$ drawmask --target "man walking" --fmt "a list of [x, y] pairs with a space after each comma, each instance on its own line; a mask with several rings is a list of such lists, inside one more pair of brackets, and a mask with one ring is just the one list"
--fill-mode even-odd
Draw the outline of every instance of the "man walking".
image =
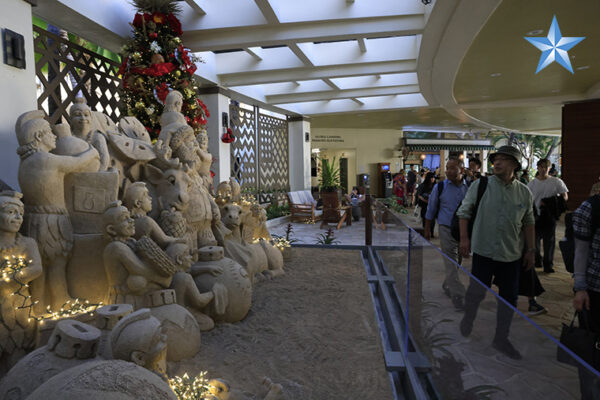
[[[600, 333], [600, 230], [598, 226], [593, 226], [599, 222], [595, 221], [598, 210], [594, 211], [592, 204], [600, 204], [600, 197], [596, 195], [582, 203], [573, 214], [573, 228], [575, 240], [574, 279], [574, 307], [579, 313], [579, 326], [585, 326], [589, 323], [589, 328], [596, 334]], [[581, 400], [590, 400], [600, 398], [600, 381], [584, 367], [579, 367]], [[583, 317], [587, 314], [587, 318]]]
[[465, 170], [465, 181], [469, 187], [473, 182], [481, 177], [481, 171], [480, 173], [481, 165], [481, 161], [477, 158], [474, 157], [469, 159], [468, 166], [470, 167]]
[[[486, 189], [481, 199], [478, 210], [473, 210], [477, 200], [478, 187], [482, 180], [475, 181], [471, 186], [458, 212], [460, 228], [460, 254], [466, 259], [473, 250], [472, 275], [489, 288], [493, 279], [499, 290], [499, 295], [510, 304], [516, 307], [519, 285], [519, 273], [523, 257], [524, 239], [527, 244], [524, 260], [526, 269], [532, 268], [535, 261], [533, 199], [530, 190], [515, 178], [515, 172], [521, 168], [521, 153], [513, 146], [502, 146], [489, 158], [493, 164], [494, 176], [489, 177]], [[498, 300], [496, 331], [492, 346], [512, 359], [520, 359], [521, 355], [508, 339], [513, 310]], [[461, 335], [470, 336], [479, 305], [486, 295], [486, 289], [472, 278], [465, 296], [465, 314], [460, 324]], [[468, 235], [468, 222], [476, 211], [476, 217], [473, 225], [472, 238]]]
[[[567, 193], [568, 189], [561, 179], [549, 175], [551, 163], [548, 159], [542, 159], [537, 162], [538, 174], [527, 186], [533, 194], [533, 198], [537, 213], [535, 228], [536, 256], [536, 267], [542, 267], [543, 262], [544, 272], [551, 273], [555, 272], [553, 268], [553, 262], [555, 246], [555, 238], [556, 222], [562, 212], [559, 202], [559, 196], [566, 201], [568, 197]], [[541, 242], [543, 242], [543, 259], [541, 253]]]
[[[446, 165], [446, 179], [435, 185], [430, 194], [425, 217], [426, 219], [424, 231], [424, 237], [429, 241], [431, 237], [431, 225], [433, 220], [437, 218], [439, 227], [440, 245], [442, 251], [455, 262], [459, 263], [458, 242], [452, 237], [451, 230], [451, 224], [454, 213], [463, 199], [466, 193], [468, 188], [463, 179], [464, 166], [462, 161], [458, 159], [449, 159]], [[450, 261], [444, 258], [445, 266], [445, 279], [442, 287], [446, 295], [450, 297], [455, 308], [462, 310], [464, 301], [465, 286], [459, 281], [457, 267]]]

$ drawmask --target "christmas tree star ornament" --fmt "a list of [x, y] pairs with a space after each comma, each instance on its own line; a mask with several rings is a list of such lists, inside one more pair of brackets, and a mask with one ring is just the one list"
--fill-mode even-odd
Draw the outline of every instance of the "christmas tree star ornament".
[[560, 30], [556, 17], [554, 15], [547, 37], [523, 37], [542, 52], [536, 72], [536, 74], [552, 63], [556, 62], [573, 74], [574, 72], [569, 59], [568, 51], [580, 42], [586, 37], [563, 37]]

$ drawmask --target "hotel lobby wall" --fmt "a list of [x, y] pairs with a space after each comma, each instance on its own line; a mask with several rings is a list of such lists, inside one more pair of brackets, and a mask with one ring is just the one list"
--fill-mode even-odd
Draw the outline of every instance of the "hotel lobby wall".
[[[24, 36], [26, 64], [26, 69], [20, 69], [4, 64], [3, 60], [0, 60], [0, 84], [3, 94], [0, 99], [0, 178], [14, 189], [18, 189], [17, 174], [19, 159], [16, 150], [18, 145], [15, 134], [15, 121], [24, 112], [37, 109], [35, 64], [33, 48], [32, 13], [30, 4], [22, 0], [2, 0], [2, 13], [0, 13], [0, 28], [11, 30]], [[3, 52], [5, 46], [0, 45]]]
[[378, 163], [390, 163], [390, 170], [395, 174], [402, 166], [402, 159], [393, 155], [401, 147], [402, 130], [366, 129], [312, 128], [312, 148], [333, 150], [356, 149], [356, 160], [354, 172], [349, 167], [348, 182], [349, 187], [356, 185], [356, 175], [362, 173], [370, 174], [370, 186], [375, 191], [379, 184], [378, 169]]

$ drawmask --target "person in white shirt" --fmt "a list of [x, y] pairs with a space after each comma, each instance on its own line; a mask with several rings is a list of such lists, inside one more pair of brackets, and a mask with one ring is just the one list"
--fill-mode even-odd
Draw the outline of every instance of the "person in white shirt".
[[[557, 213], [556, 206], [558, 199], [557, 197], [561, 197], [566, 201], [568, 197], [568, 190], [564, 182], [560, 179], [549, 175], [551, 164], [548, 159], [542, 159], [537, 162], [538, 176], [527, 184], [533, 195], [534, 205], [536, 209], [536, 224], [535, 228], [536, 238], [536, 267], [540, 269], [543, 265], [544, 272], [550, 273], [555, 272], [553, 268], [553, 263], [555, 244], [555, 239], [556, 221], [561, 214]], [[543, 258], [541, 254], [541, 244], [543, 241]]]

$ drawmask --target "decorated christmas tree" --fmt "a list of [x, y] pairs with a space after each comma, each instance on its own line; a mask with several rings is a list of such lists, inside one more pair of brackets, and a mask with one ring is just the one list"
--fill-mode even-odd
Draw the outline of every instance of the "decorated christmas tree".
[[200, 61], [183, 46], [181, 38], [182, 32], [181, 24], [176, 16], [180, 11], [178, 4], [179, 0], [132, 0], [137, 12], [132, 23], [134, 37], [123, 47], [122, 62], [119, 73], [122, 77], [122, 85], [121, 110], [123, 115], [134, 116], [140, 120], [154, 139], [160, 132], [160, 119], [168, 93], [172, 90], [178, 90], [183, 96], [182, 113], [197, 134], [207, 123], [209, 112], [206, 106], [197, 96], [197, 85], [193, 78], [196, 67], [195, 62]]

